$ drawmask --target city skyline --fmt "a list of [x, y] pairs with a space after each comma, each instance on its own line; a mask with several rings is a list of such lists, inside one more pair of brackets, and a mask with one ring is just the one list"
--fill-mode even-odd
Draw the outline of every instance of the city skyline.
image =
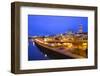
[[[83, 17], [67, 16], [59, 16], [43, 15], [28, 15], [28, 37], [29, 37], [33, 36], [31, 37], [38, 36], [36, 37], [41, 36], [39, 37], [44, 36], [46, 36], [48, 35], [53, 37], [55, 35], [59, 35], [60, 37], [60, 34], [63, 34], [67, 32], [72, 31], [76, 33], [78, 32], [80, 27], [79, 27], [81, 24], [82, 28], [82, 32], [84, 32], [88, 33], [88, 17]], [[29, 39], [28, 54], [28, 60], [47, 60], [51, 58], [49, 57], [48, 57], [44, 54], [43, 54], [39, 48], [38, 48], [34, 42], [35, 41], [30, 41]], [[66, 43], [62, 44], [57, 43], [57, 47], [58, 45], [61, 46], [65, 45], [68, 46], [66, 45], [72, 46], [68, 43], [67, 45]], [[50, 38], [48, 37], [47, 37], [47, 40], [46, 39], [43, 40], [46, 40], [46, 41]], [[53, 55], [51, 55], [55, 57], [57, 56]], [[37, 37], [36, 40], [39, 40]], [[62, 39], [65, 40], [66, 42], [66, 39]], [[52, 39], [53, 38], [49, 39], [52, 40]], [[42, 43], [41, 39], [40, 40]], [[45, 43], [44, 41], [43, 43]], [[60, 57], [59, 55], [58, 57]], [[64, 58], [66, 58], [65, 56]], [[80, 31], [81, 33], [81, 30]]]

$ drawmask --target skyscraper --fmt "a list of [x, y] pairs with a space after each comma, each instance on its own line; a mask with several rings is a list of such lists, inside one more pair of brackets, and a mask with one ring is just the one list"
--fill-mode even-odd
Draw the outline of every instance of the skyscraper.
[[83, 28], [81, 23], [79, 26], [79, 31], [77, 32], [82, 33], [83, 32]]

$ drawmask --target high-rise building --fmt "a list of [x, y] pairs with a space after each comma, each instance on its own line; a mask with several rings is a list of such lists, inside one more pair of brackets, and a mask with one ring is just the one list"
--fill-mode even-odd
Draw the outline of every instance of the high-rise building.
[[81, 23], [79, 26], [79, 31], [77, 32], [82, 33], [83, 32], [83, 28]]

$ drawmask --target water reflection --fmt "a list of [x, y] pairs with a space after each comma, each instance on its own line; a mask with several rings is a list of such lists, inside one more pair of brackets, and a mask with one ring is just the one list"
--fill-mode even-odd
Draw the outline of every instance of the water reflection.
[[29, 45], [28, 46], [28, 60], [47, 60], [48, 58], [36, 47], [34, 43], [31, 42], [33, 41], [28, 41]]

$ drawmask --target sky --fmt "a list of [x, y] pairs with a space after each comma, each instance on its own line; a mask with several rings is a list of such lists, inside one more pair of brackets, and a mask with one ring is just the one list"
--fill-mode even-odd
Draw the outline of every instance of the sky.
[[83, 31], [86, 32], [88, 31], [88, 17], [82, 17], [68, 16], [59, 16], [45, 15], [28, 15], [28, 35], [31, 36], [36, 36], [37, 34], [37, 36], [52, 35], [64, 33], [69, 31], [67, 30], [72, 30], [73, 32], [77, 32], [79, 28], [80, 23], [83, 27]]

